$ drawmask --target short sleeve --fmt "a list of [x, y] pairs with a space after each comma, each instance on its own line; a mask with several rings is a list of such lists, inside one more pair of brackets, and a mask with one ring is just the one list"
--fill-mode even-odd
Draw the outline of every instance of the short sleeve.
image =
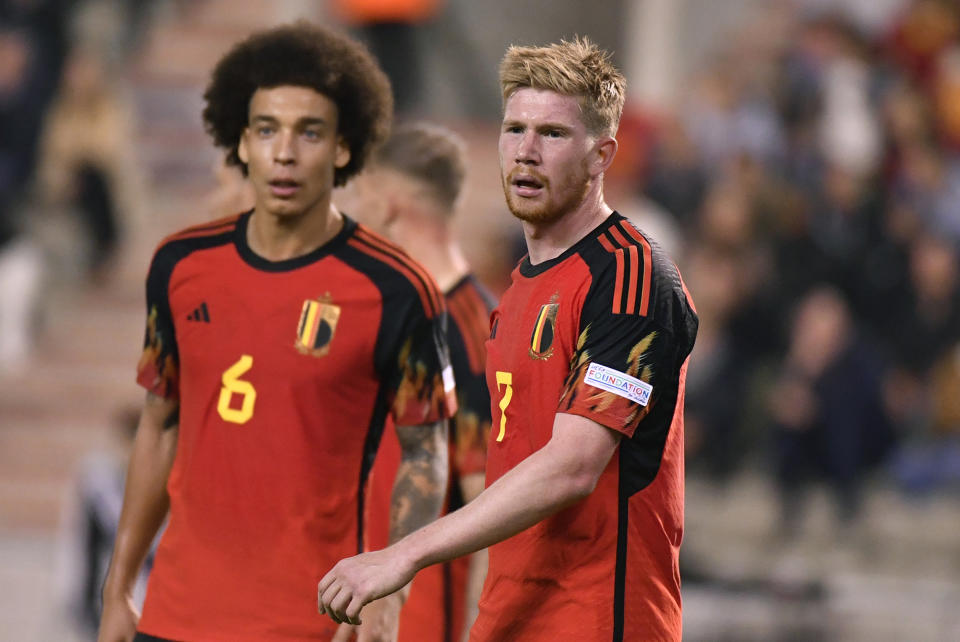
[[146, 286], [147, 318], [143, 350], [137, 369], [137, 382], [153, 394], [168, 399], [179, 399], [179, 361], [175, 331], [168, 295], [170, 278], [173, 267], [173, 262], [161, 246], [155, 255], [148, 274]]
[[429, 423], [453, 416], [457, 406], [455, 394], [454, 376], [450, 361], [445, 331], [447, 319], [445, 310], [429, 318], [419, 305], [411, 305], [401, 322], [395, 353], [389, 360], [392, 365], [387, 374], [387, 383], [391, 398], [391, 413], [396, 425], [416, 425]]
[[675, 377], [676, 343], [672, 335], [645, 316], [612, 313], [608, 310], [581, 320], [581, 330], [557, 412], [582, 415], [630, 438]]
[[461, 476], [477, 473], [484, 473], [486, 465], [487, 443], [491, 426], [491, 417], [489, 395], [484, 377], [468, 376], [465, 380], [457, 376], [457, 396], [458, 408], [455, 418], [454, 447], [454, 465]]
[[455, 330], [449, 332], [451, 357], [456, 382], [457, 410], [452, 428], [453, 456], [453, 465], [460, 476], [484, 472], [486, 465], [487, 443], [491, 425], [490, 398], [484, 371], [471, 368], [470, 361], [465, 348], [462, 335]]

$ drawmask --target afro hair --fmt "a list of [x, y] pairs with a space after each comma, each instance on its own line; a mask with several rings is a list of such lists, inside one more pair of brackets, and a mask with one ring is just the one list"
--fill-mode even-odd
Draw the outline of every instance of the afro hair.
[[350, 161], [342, 168], [335, 168], [334, 185], [341, 186], [362, 169], [372, 149], [386, 138], [390, 130], [393, 102], [389, 81], [365, 46], [338, 33], [302, 21], [298, 23], [255, 33], [233, 47], [217, 64], [204, 95], [206, 105], [203, 112], [205, 128], [217, 146], [227, 149], [226, 164], [240, 166], [246, 173], [246, 167], [237, 154], [242, 133], [248, 124], [250, 100], [258, 89], [285, 86], [307, 87], [321, 93], [336, 104], [338, 112], [338, 134], [343, 137], [350, 151]]

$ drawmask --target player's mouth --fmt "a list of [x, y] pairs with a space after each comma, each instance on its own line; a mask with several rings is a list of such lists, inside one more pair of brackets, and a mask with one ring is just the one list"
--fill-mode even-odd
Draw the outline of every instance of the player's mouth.
[[528, 198], [537, 196], [544, 189], [545, 180], [531, 174], [516, 174], [512, 175], [510, 181], [515, 193], [519, 196]]
[[301, 186], [300, 183], [291, 179], [276, 179], [269, 182], [270, 190], [272, 195], [279, 198], [291, 198], [298, 192]]

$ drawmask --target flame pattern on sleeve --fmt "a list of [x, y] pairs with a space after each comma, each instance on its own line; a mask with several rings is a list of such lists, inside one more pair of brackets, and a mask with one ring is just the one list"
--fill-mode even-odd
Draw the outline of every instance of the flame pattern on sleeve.
[[170, 399], [179, 397], [179, 374], [176, 362], [169, 346], [165, 340], [164, 333], [158, 329], [159, 310], [155, 304], [150, 310], [147, 321], [146, 335], [144, 347], [138, 366], [138, 381], [151, 392], [161, 397]]
[[413, 355], [413, 337], [409, 337], [404, 343], [397, 357], [400, 377], [392, 403], [392, 412], [395, 422], [399, 425], [417, 425], [432, 422], [452, 415], [456, 408], [456, 402], [453, 392], [445, 393], [441, 369], [430, 368], [426, 362]]
[[[656, 396], [644, 407], [624, 397], [595, 387], [585, 382], [586, 373], [594, 358], [588, 348], [592, 323], [583, 330], [578, 338], [577, 347], [558, 407], [558, 412], [569, 412], [579, 410], [592, 417], [609, 417], [612, 421], [602, 423], [618, 430], [632, 433], [656, 403]], [[604, 363], [632, 377], [648, 382], [652, 381], [654, 374], [652, 347], [658, 336], [658, 332], [654, 330], [647, 334], [629, 349], [624, 362], [613, 365]]]

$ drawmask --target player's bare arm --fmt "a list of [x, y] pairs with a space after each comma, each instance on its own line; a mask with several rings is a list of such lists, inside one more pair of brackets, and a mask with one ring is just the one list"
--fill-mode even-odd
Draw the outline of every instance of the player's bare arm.
[[176, 451], [179, 420], [179, 402], [148, 393], [138, 427], [128, 470], [123, 505], [113, 555], [103, 591], [104, 606], [98, 638], [99, 642], [128, 642], [133, 639], [139, 614], [133, 604], [132, 593], [136, 578], [153, 540], [167, 513], [169, 506], [166, 484]]
[[[441, 510], [446, 489], [448, 469], [447, 422], [442, 420], [434, 423], [409, 426], [397, 426], [396, 430], [401, 450], [401, 461], [395, 478], [390, 511], [390, 542], [394, 543], [436, 519]], [[357, 632], [357, 642], [394, 641], [397, 636], [400, 609], [406, 598], [407, 586], [403, 590], [364, 609], [363, 625]], [[345, 624], [337, 633], [333, 642], [350, 639], [352, 624], [361, 624], [359, 616], [351, 619], [334, 619]]]
[[556, 415], [551, 439], [547, 444], [504, 475], [465, 507], [430, 524], [385, 549], [342, 560], [319, 582], [320, 609], [337, 621], [357, 622], [362, 607], [371, 601], [394, 592], [406, 585], [420, 568], [467, 554], [508, 538], [584, 498], [591, 493], [619, 444], [620, 434], [584, 417], [562, 413]]
[[390, 522], [390, 542], [394, 543], [423, 526], [435, 520], [440, 513], [447, 485], [448, 464], [447, 423], [444, 419], [435, 423], [412, 426], [398, 426], [396, 430], [401, 449], [401, 461], [397, 471], [392, 496]]

